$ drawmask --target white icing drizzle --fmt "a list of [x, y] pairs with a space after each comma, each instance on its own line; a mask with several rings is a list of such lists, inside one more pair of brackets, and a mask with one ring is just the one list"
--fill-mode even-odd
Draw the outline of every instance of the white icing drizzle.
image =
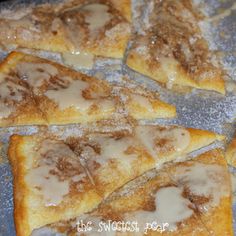
[[85, 176], [79, 176], [79, 179], [74, 179], [71, 177], [63, 177], [62, 179], [56, 174], [52, 174], [52, 171], [56, 171], [60, 173], [63, 171], [58, 169], [57, 165], [59, 160], [65, 159], [73, 165], [75, 162], [76, 157], [72, 150], [65, 144], [63, 142], [59, 141], [50, 140], [46, 139], [42, 143], [38, 152], [38, 157], [36, 160], [37, 166], [29, 170], [26, 176], [26, 181], [29, 185], [33, 187], [33, 191], [41, 195], [45, 206], [55, 206], [59, 204], [63, 201], [63, 197], [69, 193], [70, 181], [78, 181]]
[[155, 202], [156, 210], [152, 212], [144, 211], [137, 211], [132, 215], [131, 213], [127, 214], [126, 219], [130, 219], [131, 216], [133, 220], [137, 220], [141, 226], [145, 226], [145, 222], [151, 222], [155, 221], [159, 223], [157, 224], [169, 223], [168, 230], [175, 230], [177, 226], [177, 223], [187, 219], [193, 215], [193, 208], [195, 207], [188, 199], [183, 197], [183, 191], [185, 186], [193, 195], [201, 197], [205, 197], [210, 198], [208, 202], [201, 205], [197, 205], [198, 208], [204, 212], [211, 207], [216, 207], [219, 203], [221, 198], [230, 194], [230, 189], [225, 182], [226, 174], [227, 174], [225, 168], [219, 165], [213, 164], [205, 164], [196, 162], [193, 165], [181, 167], [177, 167], [175, 174], [173, 176], [174, 180], [179, 184], [179, 187], [168, 187], [162, 188], [158, 190], [155, 196]]
[[48, 156], [53, 155], [53, 158], [56, 159], [60, 157], [64, 156], [68, 157], [69, 155], [73, 160], [73, 158], [77, 158], [76, 157], [73, 151], [65, 144], [61, 141], [54, 140], [49, 139], [45, 139], [42, 143], [38, 152], [42, 155], [44, 156], [44, 155]]
[[0, 83], [0, 99], [3, 100], [10, 99], [16, 101], [21, 101], [23, 97], [22, 91], [23, 92], [27, 90], [24, 87], [12, 82], [12, 81], [5, 79], [1, 82]]
[[[223, 196], [229, 196], [230, 192], [230, 189], [226, 182], [227, 174], [227, 170], [222, 166], [214, 164], [206, 164], [197, 162], [193, 162], [190, 166], [178, 166], [173, 175], [173, 180], [180, 186], [176, 187], [175, 186], [160, 188], [155, 195], [155, 202], [156, 210], [151, 212], [149, 211], [137, 211], [134, 213], [130, 213], [126, 214], [126, 220], [136, 220], [143, 228], [147, 222], [156, 222], [159, 224], [168, 223], [168, 230], [175, 230], [177, 226], [177, 223], [181, 222], [191, 217], [194, 213], [193, 209], [197, 206], [200, 210], [205, 211], [212, 207], [217, 206]], [[200, 205], [193, 205], [188, 199], [183, 197], [183, 192], [186, 187], [193, 195], [201, 197], [207, 197], [209, 201]]]
[[0, 105], [0, 119], [5, 118], [6, 118], [15, 110], [12, 106], [8, 106], [1, 102]]
[[[154, 136], [153, 129], [151, 129], [147, 126], [138, 126], [137, 128], [136, 126], [135, 133], [136, 135], [147, 149], [154, 158], [158, 155], [157, 154], [154, 145], [154, 139], [153, 134]], [[157, 132], [159, 132], [158, 130]]]
[[99, 144], [101, 148], [101, 152], [97, 159], [96, 160], [98, 163], [103, 164], [107, 163], [108, 161], [112, 159], [123, 160], [127, 161], [127, 164], [131, 161], [138, 157], [137, 156], [137, 155], [133, 153], [129, 153], [129, 148], [130, 148], [135, 145], [135, 141], [133, 138], [125, 137], [118, 139], [117, 139], [110, 137], [100, 136], [96, 137], [96, 136], [91, 140]]
[[117, 140], [109, 138], [105, 139], [99, 140], [102, 147], [102, 152], [101, 154], [102, 158], [107, 159], [116, 158], [120, 159], [127, 158], [127, 156], [134, 158], [136, 155], [131, 155], [126, 153], [129, 147], [132, 146], [133, 142], [132, 141], [134, 140], [127, 138], [122, 138]]
[[159, 147], [154, 144], [158, 142], [158, 140], [164, 139], [169, 141], [167, 142], [169, 143], [165, 143], [163, 147], [161, 147], [163, 149], [172, 147], [177, 152], [181, 152], [185, 149], [186, 149], [190, 142], [190, 135], [188, 131], [186, 129], [178, 127], [161, 130], [160, 130], [154, 126], [148, 126], [144, 125], [146, 126], [140, 126], [136, 127], [135, 131], [136, 135], [144, 145], [150, 153], [155, 158], [160, 151], [160, 147]]
[[191, 138], [189, 133], [188, 130], [187, 130], [183, 128], [175, 128], [172, 130], [168, 130], [170, 131], [166, 133], [167, 138], [170, 134], [171, 136], [173, 135], [172, 143], [174, 147], [175, 151], [180, 152], [186, 148], [190, 143], [190, 138]]
[[171, 89], [175, 83], [176, 79], [177, 73], [178, 62], [176, 60], [169, 58], [161, 58], [160, 60], [162, 69], [165, 73], [167, 77], [167, 83], [166, 85], [168, 89]]
[[63, 62], [67, 65], [74, 67], [75, 69], [80, 68], [92, 69], [94, 62], [94, 56], [92, 54], [80, 51], [76, 51], [76, 53], [63, 53], [62, 56]]
[[43, 199], [46, 206], [55, 206], [59, 204], [63, 199], [63, 196], [67, 194], [69, 191], [69, 181], [60, 181], [57, 176], [50, 174], [50, 171], [56, 167], [52, 168], [52, 166], [43, 165], [31, 170], [27, 175], [26, 177], [26, 181], [31, 185], [36, 188], [39, 188], [40, 193], [43, 195]]
[[149, 211], [138, 211], [134, 213], [130, 213], [126, 214], [125, 219], [128, 220], [137, 221], [141, 231], [143, 231], [145, 227], [146, 223], [156, 222], [161, 225], [167, 223], [168, 228], [167, 226], [166, 230], [175, 230], [177, 226], [177, 223], [187, 219], [193, 215], [194, 211], [188, 207], [192, 206], [191, 202], [187, 199], [182, 196], [183, 189], [176, 187], [172, 186], [168, 187], [160, 188], [155, 195], [155, 202], [156, 210], [151, 212]]
[[79, 110], [83, 111], [88, 110], [93, 103], [94, 102], [88, 100], [83, 97], [82, 92], [90, 86], [87, 82], [80, 80], [71, 80], [68, 87], [66, 88], [62, 88], [58, 90], [48, 90], [45, 94], [47, 97], [55, 101], [58, 105], [61, 110], [63, 110], [70, 107], [74, 107]]
[[190, 201], [182, 196], [182, 194], [183, 190], [181, 188], [173, 187], [169, 187], [165, 188], [161, 188], [161, 189], [157, 191], [155, 200], [157, 211], [156, 217], [158, 221], [163, 223], [167, 222], [169, 224], [170, 228], [170, 229], [175, 228], [176, 228], [176, 223], [180, 222], [188, 218], [193, 214], [193, 210], [188, 207], [192, 205]]
[[85, 178], [86, 176], [86, 174], [84, 173], [80, 173], [82, 174], [76, 175], [71, 178], [73, 182], [79, 182]]
[[49, 81], [50, 78], [57, 75], [59, 73], [58, 72], [57, 68], [50, 64], [44, 63], [34, 63], [26, 62], [22, 62], [18, 64], [17, 67], [18, 72], [22, 78], [26, 80], [33, 89], [34, 92], [37, 93], [40, 91], [37, 89], [43, 85], [45, 81]]
[[214, 207], [218, 205], [222, 196], [228, 196], [230, 191], [225, 179], [227, 174], [225, 168], [219, 165], [213, 164], [193, 163], [195, 164], [187, 167], [179, 167], [176, 172], [174, 177], [178, 183], [185, 185], [191, 193], [197, 196], [201, 196], [205, 197], [210, 198], [209, 202], [199, 207], [203, 210], [208, 210], [209, 207]]
[[111, 16], [108, 12], [108, 6], [101, 4], [93, 3], [95, 4], [90, 4], [83, 7], [81, 10], [86, 11], [85, 21], [89, 24], [89, 29], [92, 31], [96, 30], [103, 27], [110, 21], [111, 17]]

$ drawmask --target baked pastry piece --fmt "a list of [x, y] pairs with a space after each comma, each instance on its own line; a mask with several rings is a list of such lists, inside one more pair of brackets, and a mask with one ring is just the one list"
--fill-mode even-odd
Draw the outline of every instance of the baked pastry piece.
[[210, 50], [207, 42], [203, 37], [199, 25], [201, 16], [192, 5], [191, 0], [183, 0], [177, 1], [173, 0], [161, 1], [152, 1], [147, 1], [149, 12], [149, 16], [143, 30], [133, 37], [133, 43], [127, 57], [127, 65], [131, 68], [167, 86], [167, 88], [171, 88], [175, 85], [184, 86], [216, 91], [225, 94], [225, 89], [223, 75], [223, 71], [216, 59], [214, 54]]
[[145, 118], [150, 119], [156, 118], [173, 117], [176, 115], [175, 107], [159, 100], [159, 98], [153, 94], [149, 93], [144, 89], [131, 89], [119, 87], [119, 89], [105, 81], [97, 79], [75, 71], [51, 61], [18, 52], [12, 52], [0, 65], [0, 126], [8, 126], [38, 124], [57, 124], [80, 123], [89, 122], [109, 118], [118, 113], [125, 113], [139, 119]]
[[126, 183], [147, 171], [163, 163], [178, 158], [183, 159], [186, 154], [209, 144], [217, 140], [221, 140], [223, 137], [210, 132], [178, 127], [138, 126], [131, 132], [125, 130], [97, 132], [93, 133], [89, 132], [79, 137], [70, 137], [65, 140], [63, 140], [50, 134], [40, 134], [32, 136], [24, 136], [14, 135], [11, 137], [8, 155], [12, 166], [14, 181], [14, 214], [17, 236], [28, 236], [33, 229], [64, 219], [68, 219], [89, 211], [96, 207], [99, 203], [111, 193]]
[[[55, 234], [71, 236], [80, 235], [130, 235], [183, 235], [187, 236], [194, 235], [204, 236], [213, 235], [233, 235], [231, 200], [231, 190], [230, 177], [227, 169], [227, 165], [221, 150], [216, 149], [201, 155], [194, 159], [179, 163], [174, 163], [170, 164], [158, 172], [154, 173], [148, 178], [142, 177], [127, 186], [121, 191], [109, 200], [101, 204], [97, 209], [92, 212], [70, 220], [58, 222], [33, 231], [32, 236], [44, 235], [51, 236]], [[223, 221], [219, 223], [219, 218]]]
[[[76, 0], [72, 1], [65, 1], [60, 4], [45, 4], [18, 10], [14, 13], [4, 14], [4, 11], [0, 16], [0, 44], [6, 49], [20, 47], [66, 53], [83, 54], [83, 60], [92, 60], [90, 54], [98, 56], [122, 58], [130, 35], [130, 25], [128, 19], [130, 19], [130, 0], [125, 0], [121, 1], [121, 6], [112, 0]], [[122, 7], [125, 10], [122, 12]]]
[[38, 137], [27, 136], [23, 137], [17, 136], [12, 136], [9, 152], [9, 156], [12, 167], [14, 179], [14, 207], [15, 223], [17, 235], [28, 236], [34, 227], [39, 227], [44, 223], [53, 222], [61, 218], [65, 215], [72, 216], [77, 212], [82, 213], [95, 207], [101, 202], [102, 198], [98, 195], [85, 170], [81, 164], [78, 158], [70, 148], [62, 141], [53, 139], [53, 137]]
[[226, 153], [225, 154], [227, 162], [234, 167], [236, 167], [236, 137], [234, 137], [227, 147], [226, 149]]

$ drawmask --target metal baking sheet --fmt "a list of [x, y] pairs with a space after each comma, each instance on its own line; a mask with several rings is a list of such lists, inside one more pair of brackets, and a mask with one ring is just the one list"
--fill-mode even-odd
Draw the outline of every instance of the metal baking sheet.
[[[148, 88], [159, 93], [162, 99], [177, 106], [178, 117], [174, 119], [160, 119], [152, 121], [141, 121], [142, 123], [163, 124], [174, 124], [214, 131], [227, 136], [229, 142], [236, 129], [236, 125], [235, 121], [236, 115], [236, 4], [235, 0], [193, 0], [207, 16], [206, 20], [200, 24], [204, 34], [209, 43], [211, 49], [216, 51], [227, 73], [226, 79], [227, 81], [227, 92], [226, 96], [221, 95], [214, 92], [203, 91], [194, 89], [192, 92], [186, 94], [169, 91], [150, 79], [131, 70], [119, 60], [105, 59], [97, 59], [93, 69], [91, 70], [82, 70], [83, 72], [101, 77], [113, 82], [122, 82], [121, 77], [123, 75], [127, 76], [136, 83], [144, 85]], [[14, 236], [15, 234], [13, 219], [13, 210], [12, 179], [11, 170], [7, 160], [6, 152], [10, 135], [14, 133], [25, 134], [29, 134], [37, 132], [39, 128], [35, 126], [26, 127], [10, 128], [4, 128], [0, 129], [0, 141], [3, 145], [0, 155], [0, 236]], [[48, 128], [52, 131], [64, 135], [68, 135], [75, 132], [77, 133], [81, 131], [81, 125], [74, 125], [70, 126], [53, 126]], [[139, 10], [144, 0], [132, 0], [134, 24], [136, 29], [140, 27], [140, 19], [145, 16], [141, 14]], [[21, 1], [7, 1], [0, 4], [0, 10], [6, 9], [11, 10], [16, 8], [28, 6], [32, 1], [27, 0]], [[60, 56], [55, 54], [40, 52], [40, 56], [49, 58], [61, 62]], [[52, 0], [48, 1], [44, 0], [35, 0], [35, 4], [46, 2], [55, 2]], [[0, 60], [7, 56], [6, 52], [0, 52]], [[233, 204], [234, 219], [236, 220], [236, 203]], [[230, 167], [231, 172], [236, 171]], [[235, 228], [235, 236], [236, 234], [236, 224], [234, 224]]]

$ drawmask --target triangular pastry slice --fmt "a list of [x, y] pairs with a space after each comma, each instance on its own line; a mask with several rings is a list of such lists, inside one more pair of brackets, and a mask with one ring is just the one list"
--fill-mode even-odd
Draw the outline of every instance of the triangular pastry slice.
[[[65, 140], [49, 134], [41, 134], [30, 136], [26, 136], [12, 135], [8, 153], [13, 172], [14, 180], [14, 199], [15, 207], [14, 214], [17, 236], [28, 236], [33, 229], [67, 218], [68, 219], [89, 211], [96, 207], [103, 199], [126, 183], [149, 170], [178, 157], [182, 159], [186, 153], [207, 145], [222, 137], [212, 133], [178, 127], [163, 127], [137, 126], [132, 134], [124, 130], [104, 132], [89, 132], [77, 137], [69, 137]], [[139, 137], [139, 130], [140, 128], [143, 132], [146, 128], [153, 139], [149, 139], [149, 144]], [[179, 141], [183, 138], [183, 142]]]
[[101, 202], [102, 198], [98, 195], [85, 170], [81, 164], [79, 159], [71, 149], [62, 141], [52, 137], [28, 136], [21, 137], [16, 135], [11, 138], [9, 153], [10, 162], [11, 162], [14, 179], [14, 209], [16, 233], [20, 236], [25, 236], [30, 235], [31, 231], [36, 227], [40, 227], [43, 223], [53, 222], [66, 216], [73, 216], [77, 212], [82, 213], [95, 207]]
[[[90, 1], [84, 0], [78, 0], [76, 1], [65, 1], [61, 3], [53, 4], [43, 4], [36, 6], [30, 6], [25, 9], [19, 9], [14, 12], [7, 13], [3, 11], [0, 15], [0, 43], [5, 49], [20, 47], [65, 53], [73, 53], [78, 55], [82, 55], [84, 60], [93, 60], [92, 55], [118, 58], [122, 58], [130, 35], [130, 24], [126, 17], [130, 19], [130, 0], [123, 0], [120, 6], [115, 1], [103, 0]], [[124, 14], [121, 10], [121, 7], [124, 7]]]
[[119, 236], [124, 235], [129, 236], [138, 235], [157, 235], [174, 236], [181, 235], [185, 236], [196, 235], [200, 236], [217, 235], [233, 235], [231, 190], [230, 177], [224, 157], [221, 150], [215, 149], [201, 155], [185, 162], [169, 164], [158, 172], [154, 173], [147, 178], [143, 177], [126, 186], [109, 200], [101, 204], [97, 209], [92, 212], [70, 220], [61, 221], [34, 231], [30, 236], [39, 236], [43, 231], [44, 235], [51, 236], [55, 234], [60, 235], [74, 236], [79, 235], [110, 235]]
[[0, 126], [20, 125], [29, 124], [45, 124], [45, 118], [43, 114], [37, 107], [37, 103], [32, 92], [29, 87], [26, 81], [19, 78], [16, 71], [11, 69], [15, 67], [15, 63], [19, 60], [19, 55], [15, 55], [13, 61], [11, 57], [9, 57], [0, 64]]
[[126, 133], [118, 133], [88, 134], [85, 141], [81, 140], [74, 144], [87, 165], [88, 170], [99, 192], [106, 196], [108, 195], [124, 183], [142, 174], [146, 171], [159, 166], [166, 162], [180, 158], [181, 160], [185, 154], [192, 152], [210, 144], [217, 140], [223, 140], [223, 136], [217, 135], [211, 132], [181, 127], [168, 126], [164, 127], [152, 125], [143, 125], [134, 128], [134, 133], [130, 135]]
[[225, 94], [225, 87], [223, 77], [223, 71], [212, 52], [210, 50], [207, 42], [203, 37], [199, 25], [201, 16], [192, 5], [192, 1], [182, 1], [168, 0], [166, 1], [151, 1], [150, 6], [152, 6], [148, 22], [148, 26], [141, 32], [137, 33], [133, 38], [133, 43], [127, 57], [127, 65], [134, 70], [146, 75], [159, 82], [166, 85], [170, 90], [174, 85], [182, 86], [186, 86], [203, 89], [216, 91]]
[[226, 159], [228, 163], [229, 164], [234, 167], [236, 167], [236, 137], [234, 136], [230, 143], [228, 145], [226, 149], [226, 154], [225, 152]]
[[[157, 96], [149, 95], [143, 90], [142, 94], [136, 92], [131, 89], [124, 88], [123, 97], [132, 97], [126, 101], [122, 101], [122, 95], [114, 92], [115, 86], [105, 81], [75, 71], [54, 62], [41, 58], [18, 52], [13, 52], [4, 60], [0, 66], [0, 74], [1, 78], [0, 89], [5, 91], [0, 96], [0, 115], [0, 126], [30, 124], [57, 124], [82, 123], [100, 120], [109, 118], [120, 112], [135, 118], [154, 118], [174, 117], [176, 113], [175, 107], [159, 100]], [[137, 97], [140, 99], [135, 101], [141, 104], [138, 106], [129, 101]], [[143, 116], [139, 109], [144, 109]], [[12, 82], [8, 82], [10, 77]], [[6, 91], [6, 85], [8, 90]]]

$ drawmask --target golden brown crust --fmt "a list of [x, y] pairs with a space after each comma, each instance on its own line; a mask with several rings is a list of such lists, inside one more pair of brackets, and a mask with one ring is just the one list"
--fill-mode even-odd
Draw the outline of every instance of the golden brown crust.
[[12, 168], [13, 178], [14, 186], [13, 184], [14, 204], [14, 219], [16, 232], [17, 236], [21, 236], [30, 235], [30, 228], [28, 218], [27, 195], [28, 193], [26, 184], [24, 180], [25, 172], [25, 167], [24, 169], [25, 162], [25, 158], [22, 154], [21, 147], [23, 143], [23, 139], [21, 139], [21, 137], [17, 135], [13, 135], [11, 138], [12, 143], [9, 147], [8, 151], [8, 155]]
[[225, 140], [225, 136], [217, 134], [216, 133], [205, 130], [195, 129], [191, 128], [187, 128], [190, 133], [191, 137], [191, 141], [188, 147], [187, 146], [186, 152], [190, 153], [191, 152], [199, 149], [205, 145], [206, 146], [214, 142], [215, 141], [223, 141]]
[[8, 73], [11, 68], [15, 66], [18, 62], [20, 60], [24, 57], [24, 54], [13, 51], [14, 52], [9, 53], [8, 55], [5, 59], [1, 61], [0, 66], [0, 71], [3, 73]]
[[132, 18], [131, 5], [131, 0], [122, 0], [118, 1], [114, 0], [111, 0], [111, 1], [115, 8], [117, 8], [125, 17], [128, 21], [129, 21], [133, 20], [130, 18]]

